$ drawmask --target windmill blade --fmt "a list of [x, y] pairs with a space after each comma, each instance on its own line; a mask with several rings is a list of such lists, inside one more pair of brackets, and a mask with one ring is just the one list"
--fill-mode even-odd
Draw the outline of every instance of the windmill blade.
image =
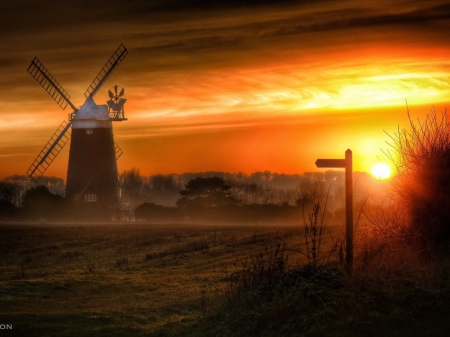
[[123, 151], [119, 146], [118, 144], [114, 142], [115, 149], [115, 153], [116, 161], [120, 158], [123, 153]]
[[69, 95], [36, 57], [31, 61], [31, 63], [27, 70], [36, 80], [48, 93], [64, 111], [65, 107], [69, 104], [76, 113], [77, 109], [71, 102]]
[[129, 53], [122, 43], [106, 63], [88, 88], [85, 93], [85, 97], [90, 97], [88, 96], [94, 97], [94, 96], [109, 77], [126, 56]]
[[67, 123], [68, 122], [64, 121], [58, 128], [50, 139], [38, 155], [29, 168], [26, 173], [34, 182], [37, 182], [60, 152], [64, 147], [70, 138], [70, 132], [71, 131], [67, 132], [71, 126], [71, 122]]
[[124, 95], [124, 89], [123, 87], [119, 94], [119, 98], [120, 97]]

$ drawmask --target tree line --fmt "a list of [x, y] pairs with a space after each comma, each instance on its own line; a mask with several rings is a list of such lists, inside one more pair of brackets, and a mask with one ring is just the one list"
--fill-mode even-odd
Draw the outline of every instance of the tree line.
[[64, 197], [65, 185], [63, 179], [43, 176], [40, 181], [38, 186], [30, 179], [26, 176], [18, 175], [14, 175], [6, 178], [0, 181], [0, 220], [16, 219], [33, 220], [44, 218], [50, 218], [55, 219], [64, 217]]
[[230, 193], [244, 204], [281, 204], [286, 202], [292, 205], [296, 204], [297, 199], [315, 199], [323, 191], [325, 186], [333, 183], [334, 186], [343, 185], [344, 175], [343, 171], [307, 172], [302, 175], [296, 174], [291, 175], [274, 173], [268, 171], [258, 172], [248, 175], [240, 172], [236, 173], [220, 172], [213, 171], [207, 172], [163, 175], [159, 174], [147, 177], [140, 174], [139, 168], [132, 168], [121, 173], [119, 179], [124, 201], [136, 206], [145, 201], [165, 206], [175, 206], [180, 196], [179, 191], [183, 190], [187, 183], [197, 178], [206, 178], [217, 177], [223, 179], [225, 183], [231, 186]]
[[[122, 203], [129, 203], [137, 218], [149, 221], [190, 221], [217, 220], [230, 221], [247, 220], [263, 221], [276, 219], [286, 221], [299, 216], [299, 211], [307, 212], [315, 202], [326, 199], [328, 212], [333, 217], [342, 215], [344, 204], [344, 175], [343, 171], [309, 172], [299, 175], [291, 175], [272, 173], [268, 171], [254, 173], [250, 175], [238, 173], [212, 172], [143, 176], [137, 168], [123, 171], [119, 176]], [[67, 220], [70, 212], [64, 197], [65, 184], [63, 180], [55, 177], [42, 177], [38, 186], [24, 176], [12, 176], [0, 181], [0, 219], [49, 220]], [[374, 182], [370, 175], [357, 173], [359, 182], [355, 189], [355, 196], [366, 196]]]

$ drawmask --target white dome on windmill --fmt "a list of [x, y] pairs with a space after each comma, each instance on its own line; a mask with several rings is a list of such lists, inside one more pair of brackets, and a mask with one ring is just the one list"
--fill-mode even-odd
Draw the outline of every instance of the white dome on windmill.
[[89, 119], [102, 120], [110, 120], [108, 109], [107, 105], [103, 104], [104, 105], [97, 105], [90, 95], [86, 100], [82, 107], [78, 110], [73, 119], [78, 120], [84, 119], [83, 120]]

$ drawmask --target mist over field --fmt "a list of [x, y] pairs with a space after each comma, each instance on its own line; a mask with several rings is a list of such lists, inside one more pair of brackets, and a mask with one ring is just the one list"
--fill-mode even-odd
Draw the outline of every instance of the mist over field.
[[[307, 217], [314, 203], [319, 201], [326, 206], [327, 219], [337, 222], [342, 222], [345, 213], [344, 172], [333, 170], [292, 175], [273, 173], [269, 171], [258, 172], [248, 175], [241, 173], [209, 172], [143, 176], [136, 167], [122, 172], [119, 176], [122, 203], [126, 204], [132, 216], [122, 220], [157, 222], [193, 222], [216, 221], [235, 223], [244, 223], [254, 221], [258, 223], [283, 223], [297, 224]], [[51, 221], [91, 221], [100, 219], [94, 216], [78, 217], [71, 212], [64, 203], [64, 181], [58, 178], [44, 177], [36, 184], [24, 176], [10, 176], [0, 182], [0, 199], [3, 203], [1, 213], [4, 220]], [[359, 207], [364, 203], [379, 203], [389, 199], [389, 182], [377, 180], [367, 173], [356, 172], [353, 174], [355, 183], [355, 204]], [[196, 181], [200, 184], [190, 191], [191, 195], [186, 195], [188, 185]], [[101, 220], [111, 220], [112, 215], [105, 211]], [[41, 205], [37, 206], [27, 199], [38, 198]], [[41, 203], [46, 197], [49, 202]]]

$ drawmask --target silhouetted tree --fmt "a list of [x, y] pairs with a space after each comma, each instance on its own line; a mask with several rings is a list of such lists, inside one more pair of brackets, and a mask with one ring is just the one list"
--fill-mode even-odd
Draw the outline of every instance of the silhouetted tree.
[[156, 202], [162, 205], [175, 205], [176, 200], [179, 198], [179, 191], [182, 186], [179, 181], [175, 175], [165, 175], [159, 174], [150, 177], [144, 189], [145, 193], [146, 200], [151, 200]]
[[140, 205], [135, 209], [134, 214], [137, 219], [143, 219], [149, 221], [158, 222], [165, 221], [163, 222], [172, 221], [178, 221], [182, 219], [182, 215], [179, 209], [174, 207], [167, 207], [146, 202]]
[[141, 192], [145, 182], [143, 177], [141, 175], [139, 169], [134, 167], [129, 170], [123, 171], [119, 176], [120, 187], [122, 191], [122, 196], [127, 200], [125, 201], [135, 203], [140, 200]]
[[16, 207], [11, 203], [5, 200], [0, 200], [0, 219], [5, 218], [11, 218], [15, 216], [16, 214]]
[[325, 196], [325, 184], [324, 177], [323, 173], [319, 172], [309, 172], [305, 173], [301, 183], [297, 186], [298, 192], [298, 197], [295, 203], [299, 206], [311, 206], [315, 201], [319, 200]]
[[5, 181], [1, 181], [0, 184], [0, 200], [2, 200], [6, 202], [15, 206], [19, 206], [21, 201], [21, 193], [22, 193], [24, 189], [21, 185], [11, 182]]
[[345, 181], [345, 173], [344, 171], [330, 170], [326, 170], [324, 174], [324, 180], [327, 182], [331, 182], [344, 183]]
[[[24, 195], [25, 191], [31, 188], [36, 187], [36, 183], [29, 178], [28, 176], [24, 175], [13, 175], [5, 178], [0, 182], [0, 198], [8, 201], [12, 203], [17, 207], [19, 207], [21, 203], [22, 196]], [[65, 184], [63, 179], [51, 176], [42, 176], [39, 180], [39, 185], [44, 185], [48, 188], [51, 193], [59, 195], [64, 197], [65, 188]]]
[[269, 171], [267, 170], [263, 172], [256, 172], [251, 175], [250, 179], [255, 182], [260, 183], [267, 183], [271, 181], [272, 179], [272, 173]]
[[150, 183], [152, 190], [157, 191], [172, 191], [177, 189], [178, 187], [176, 182], [173, 176], [169, 175], [167, 176], [160, 174], [150, 177]]
[[39, 185], [44, 185], [48, 188], [50, 192], [57, 195], [64, 196], [65, 192], [65, 184], [63, 179], [52, 176], [48, 177], [49, 176], [42, 176], [39, 180]]
[[65, 210], [63, 197], [51, 193], [47, 187], [43, 185], [37, 187], [29, 189], [25, 194], [23, 198], [23, 209], [26, 216], [32, 219], [54, 219], [62, 217], [64, 214]]
[[230, 190], [231, 186], [226, 184], [222, 178], [216, 177], [209, 178], [197, 178], [190, 181], [185, 186], [185, 190], [180, 191], [181, 197], [176, 203], [178, 207], [211, 207], [236, 204], [237, 200], [231, 196]]
[[251, 183], [239, 183], [235, 184], [231, 190], [232, 195], [237, 199], [241, 201], [246, 204], [256, 204], [277, 203], [281, 203], [286, 200], [280, 200], [280, 189], [273, 188], [265, 184], [258, 184], [253, 182]]

